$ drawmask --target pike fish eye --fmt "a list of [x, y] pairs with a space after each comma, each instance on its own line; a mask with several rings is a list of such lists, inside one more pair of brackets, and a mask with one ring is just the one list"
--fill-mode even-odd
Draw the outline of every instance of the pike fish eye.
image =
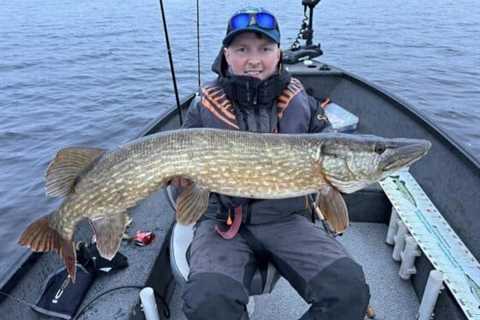
[[383, 154], [384, 151], [385, 153], [386, 147], [383, 145], [376, 145], [374, 151], [378, 154], [380, 155]]

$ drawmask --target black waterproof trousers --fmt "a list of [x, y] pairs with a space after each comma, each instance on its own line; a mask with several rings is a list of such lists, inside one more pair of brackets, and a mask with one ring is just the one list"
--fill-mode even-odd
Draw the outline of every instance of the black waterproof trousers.
[[[270, 253], [272, 261], [280, 273], [311, 306], [301, 319], [332, 320], [364, 320], [370, 296], [362, 269], [350, 256], [339, 242], [326, 232], [321, 226], [314, 224], [301, 215], [293, 215], [282, 221], [265, 224], [248, 225], [248, 228]], [[239, 320], [244, 316], [249, 295], [248, 288], [256, 267], [254, 255], [247, 242], [239, 234], [231, 240], [222, 239], [214, 230], [215, 221], [207, 219], [197, 223], [190, 251], [190, 275], [183, 293], [185, 315], [190, 320]]]

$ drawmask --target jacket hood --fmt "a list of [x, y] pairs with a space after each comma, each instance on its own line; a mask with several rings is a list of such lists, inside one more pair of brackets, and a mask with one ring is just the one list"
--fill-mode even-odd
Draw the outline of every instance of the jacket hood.
[[227, 75], [228, 65], [224, 55], [224, 46], [221, 46], [220, 50], [215, 59], [212, 65], [212, 71], [216, 73], [217, 75], [221, 77], [225, 77]]

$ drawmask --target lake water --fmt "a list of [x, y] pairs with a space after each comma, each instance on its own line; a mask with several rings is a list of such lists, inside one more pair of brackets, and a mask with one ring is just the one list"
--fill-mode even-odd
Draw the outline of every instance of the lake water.
[[[84, 1], [62, 0], [55, 1], [18, 0], [1, 2], [0, 7], [0, 239], [0, 279], [28, 252], [16, 244], [19, 235], [32, 220], [46, 214], [58, 206], [58, 200], [46, 199], [44, 189], [44, 172], [50, 160], [58, 149], [72, 145], [94, 146], [109, 148], [135, 137], [144, 126], [175, 103], [158, 1], [122, 1], [118, 0]], [[325, 53], [321, 60], [345, 69], [371, 81], [410, 103], [431, 119], [476, 157], [480, 159], [480, 69], [480, 7], [477, 0], [443, 0], [431, 1], [403, 0], [337, 1], [322, 1], [314, 12], [315, 42], [321, 42]], [[243, 6], [260, 4], [276, 14], [281, 26], [283, 47], [288, 47], [295, 39], [304, 12], [300, 0], [250, 1], [229, 1], [211, 0], [207, 2], [200, 1], [201, 75], [202, 81], [214, 78], [209, 68], [222, 40], [227, 19], [233, 11]], [[165, 5], [180, 96], [184, 97], [197, 89], [196, 26], [195, 2], [190, 0], [165, 1]]]

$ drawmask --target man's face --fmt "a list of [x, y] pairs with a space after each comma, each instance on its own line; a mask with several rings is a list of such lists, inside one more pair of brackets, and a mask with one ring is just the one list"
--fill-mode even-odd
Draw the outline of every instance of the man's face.
[[235, 37], [229, 47], [224, 49], [224, 54], [231, 71], [234, 75], [243, 75], [255, 77], [262, 80], [266, 79], [275, 73], [280, 59], [280, 49], [276, 43], [265, 37], [259, 37], [255, 34], [251, 32], [244, 32]]

